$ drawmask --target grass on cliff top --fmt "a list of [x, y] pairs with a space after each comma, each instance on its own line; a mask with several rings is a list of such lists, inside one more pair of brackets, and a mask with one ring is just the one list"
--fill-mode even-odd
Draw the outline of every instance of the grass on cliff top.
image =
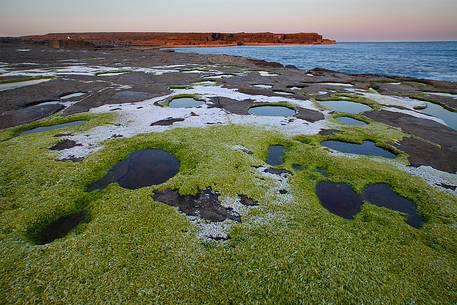
[[[308, 145], [261, 128], [230, 125], [195, 129], [182, 129], [109, 140], [103, 150], [89, 156], [81, 163], [55, 161], [56, 155], [47, 149], [59, 140], [52, 136], [62, 130], [13, 138], [0, 143], [0, 276], [0, 303], [85, 304], [125, 303], [206, 304], [279, 304], [290, 303], [325, 304], [453, 304], [457, 297], [457, 241], [455, 225], [457, 220], [457, 198], [432, 188], [421, 180], [380, 162], [364, 157], [354, 159], [333, 156], [317, 145], [324, 137], [306, 137]], [[254, 209], [229, 231], [231, 239], [225, 243], [203, 242], [196, 237], [197, 227], [173, 208], [152, 200], [151, 195], [154, 189], [178, 188], [182, 194], [192, 194], [210, 186], [222, 196], [247, 195], [259, 201], [260, 206]], [[419, 231], [407, 225], [399, 213], [365, 204], [355, 220], [348, 221], [330, 213], [320, 205], [314, 191], [317, 181], [349, 182], [359, 193], [367, 184], [388, 182], [397, 192], [416, 202], [419, 212], [428, 220]], [[181, 162], [180, 173], [162, 185], [127, 191], [114, 183], [102, 191], [87, 194], [83, 191], [87, 185], [105, 174], [111, 166], [134, 151], [143, 148], [159, 148], [174, 153]], [[301, 164], [304, 168], [289, 179], [294, 199], [286, 204], [281, 204], [268, 194], [274, 182], [260, 179], [254, 166], [263, 165], [270, 144], [280, 144], [287, 147], [284, 167], [292, 171], [292, 164]], [[27, 233], [83, 206], [88, 211], [91, 220], [66, 237], [40, 247], [29, 240]], [[233, 150], [233, 145], [242, 145], [252, 151], [252, 155]], [[315, 168], [327, 168], [329, 175], [328, 179], [315, 172]], [[348, 131], [347, 137], [357, 141], [364, 137]], [[375, 138], [374, 127], [370, 127], [370, 136]], [[394, 138], [401, 135], [394, 130], [390, 135]], [[386, 130], [379, 130], [379, 141]], [[11, 131], [3, 131], [0, 136], [4, 137]]]

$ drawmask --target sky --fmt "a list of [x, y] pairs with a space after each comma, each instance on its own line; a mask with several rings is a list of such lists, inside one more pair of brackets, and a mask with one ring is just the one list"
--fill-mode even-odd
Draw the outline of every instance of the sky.
[[342, 41], [413, 41], [436, 40], [457, 40], [457, 0], [264, 0], [0, 0], [0, 36], [15, 36], [56, 32], [103, 32], [126, 31], [187, 32], [269, 32], [282, 33], [305, 32], [318, 32], [326, 37]]

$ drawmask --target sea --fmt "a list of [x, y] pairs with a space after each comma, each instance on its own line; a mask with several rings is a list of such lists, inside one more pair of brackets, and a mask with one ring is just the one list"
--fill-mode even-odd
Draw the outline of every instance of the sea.
[[450, 42], [341, 42], [334, 45], [278, 46], [248, 46], [176, 48], [176, 52], [207, 54], [222, 54], [248, 57], [276, 62], [286, 65], [293, 65], [301, 69], [308, 70], [319, 67], [349, 73], [361, 73], [397, 76], [408, 76], [423, 79], [443, 80], [457, 82], [457, 41]]

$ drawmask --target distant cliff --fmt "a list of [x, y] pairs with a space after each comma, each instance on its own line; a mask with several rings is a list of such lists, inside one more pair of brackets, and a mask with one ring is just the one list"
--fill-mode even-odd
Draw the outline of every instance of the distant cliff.
[[316, 33], [301, 33], [289, 34], [261, 33], [166, 33], [144, 32], [107, 32], [105, 33], [54, 33], [43, 35], [25, 36], [21, 39], [37, 41], [45, 41], [56, 47], [68, 47], [89, 44], [96, 46], [145, 46], [168, 47], [193, 46], [223, 46], [246, 45], [268, 45], [291, 44], [333, 44], [337, 42], [329, 39], [324, 39], [323, 36]]

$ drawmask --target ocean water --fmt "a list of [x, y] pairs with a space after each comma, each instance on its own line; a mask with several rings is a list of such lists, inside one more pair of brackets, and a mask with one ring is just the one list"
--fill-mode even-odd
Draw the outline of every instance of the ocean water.
[[457, 82], [457, 41], [455, 42], [387, 42], [365, 43], [338, 43], [334, 45], [288, 46], [252, 46], [195, 48], [184, 48], [174, 49], [178, 52], [189, 52], [203, 54], [223, 54], [256, 58], [281, 63], [287, 65], [293, 65], [301, 69], [308, 70], [318, 67], [351, 73], [363, 73], [389, 75], [408, 76], [419, 78], [453, 81]]

